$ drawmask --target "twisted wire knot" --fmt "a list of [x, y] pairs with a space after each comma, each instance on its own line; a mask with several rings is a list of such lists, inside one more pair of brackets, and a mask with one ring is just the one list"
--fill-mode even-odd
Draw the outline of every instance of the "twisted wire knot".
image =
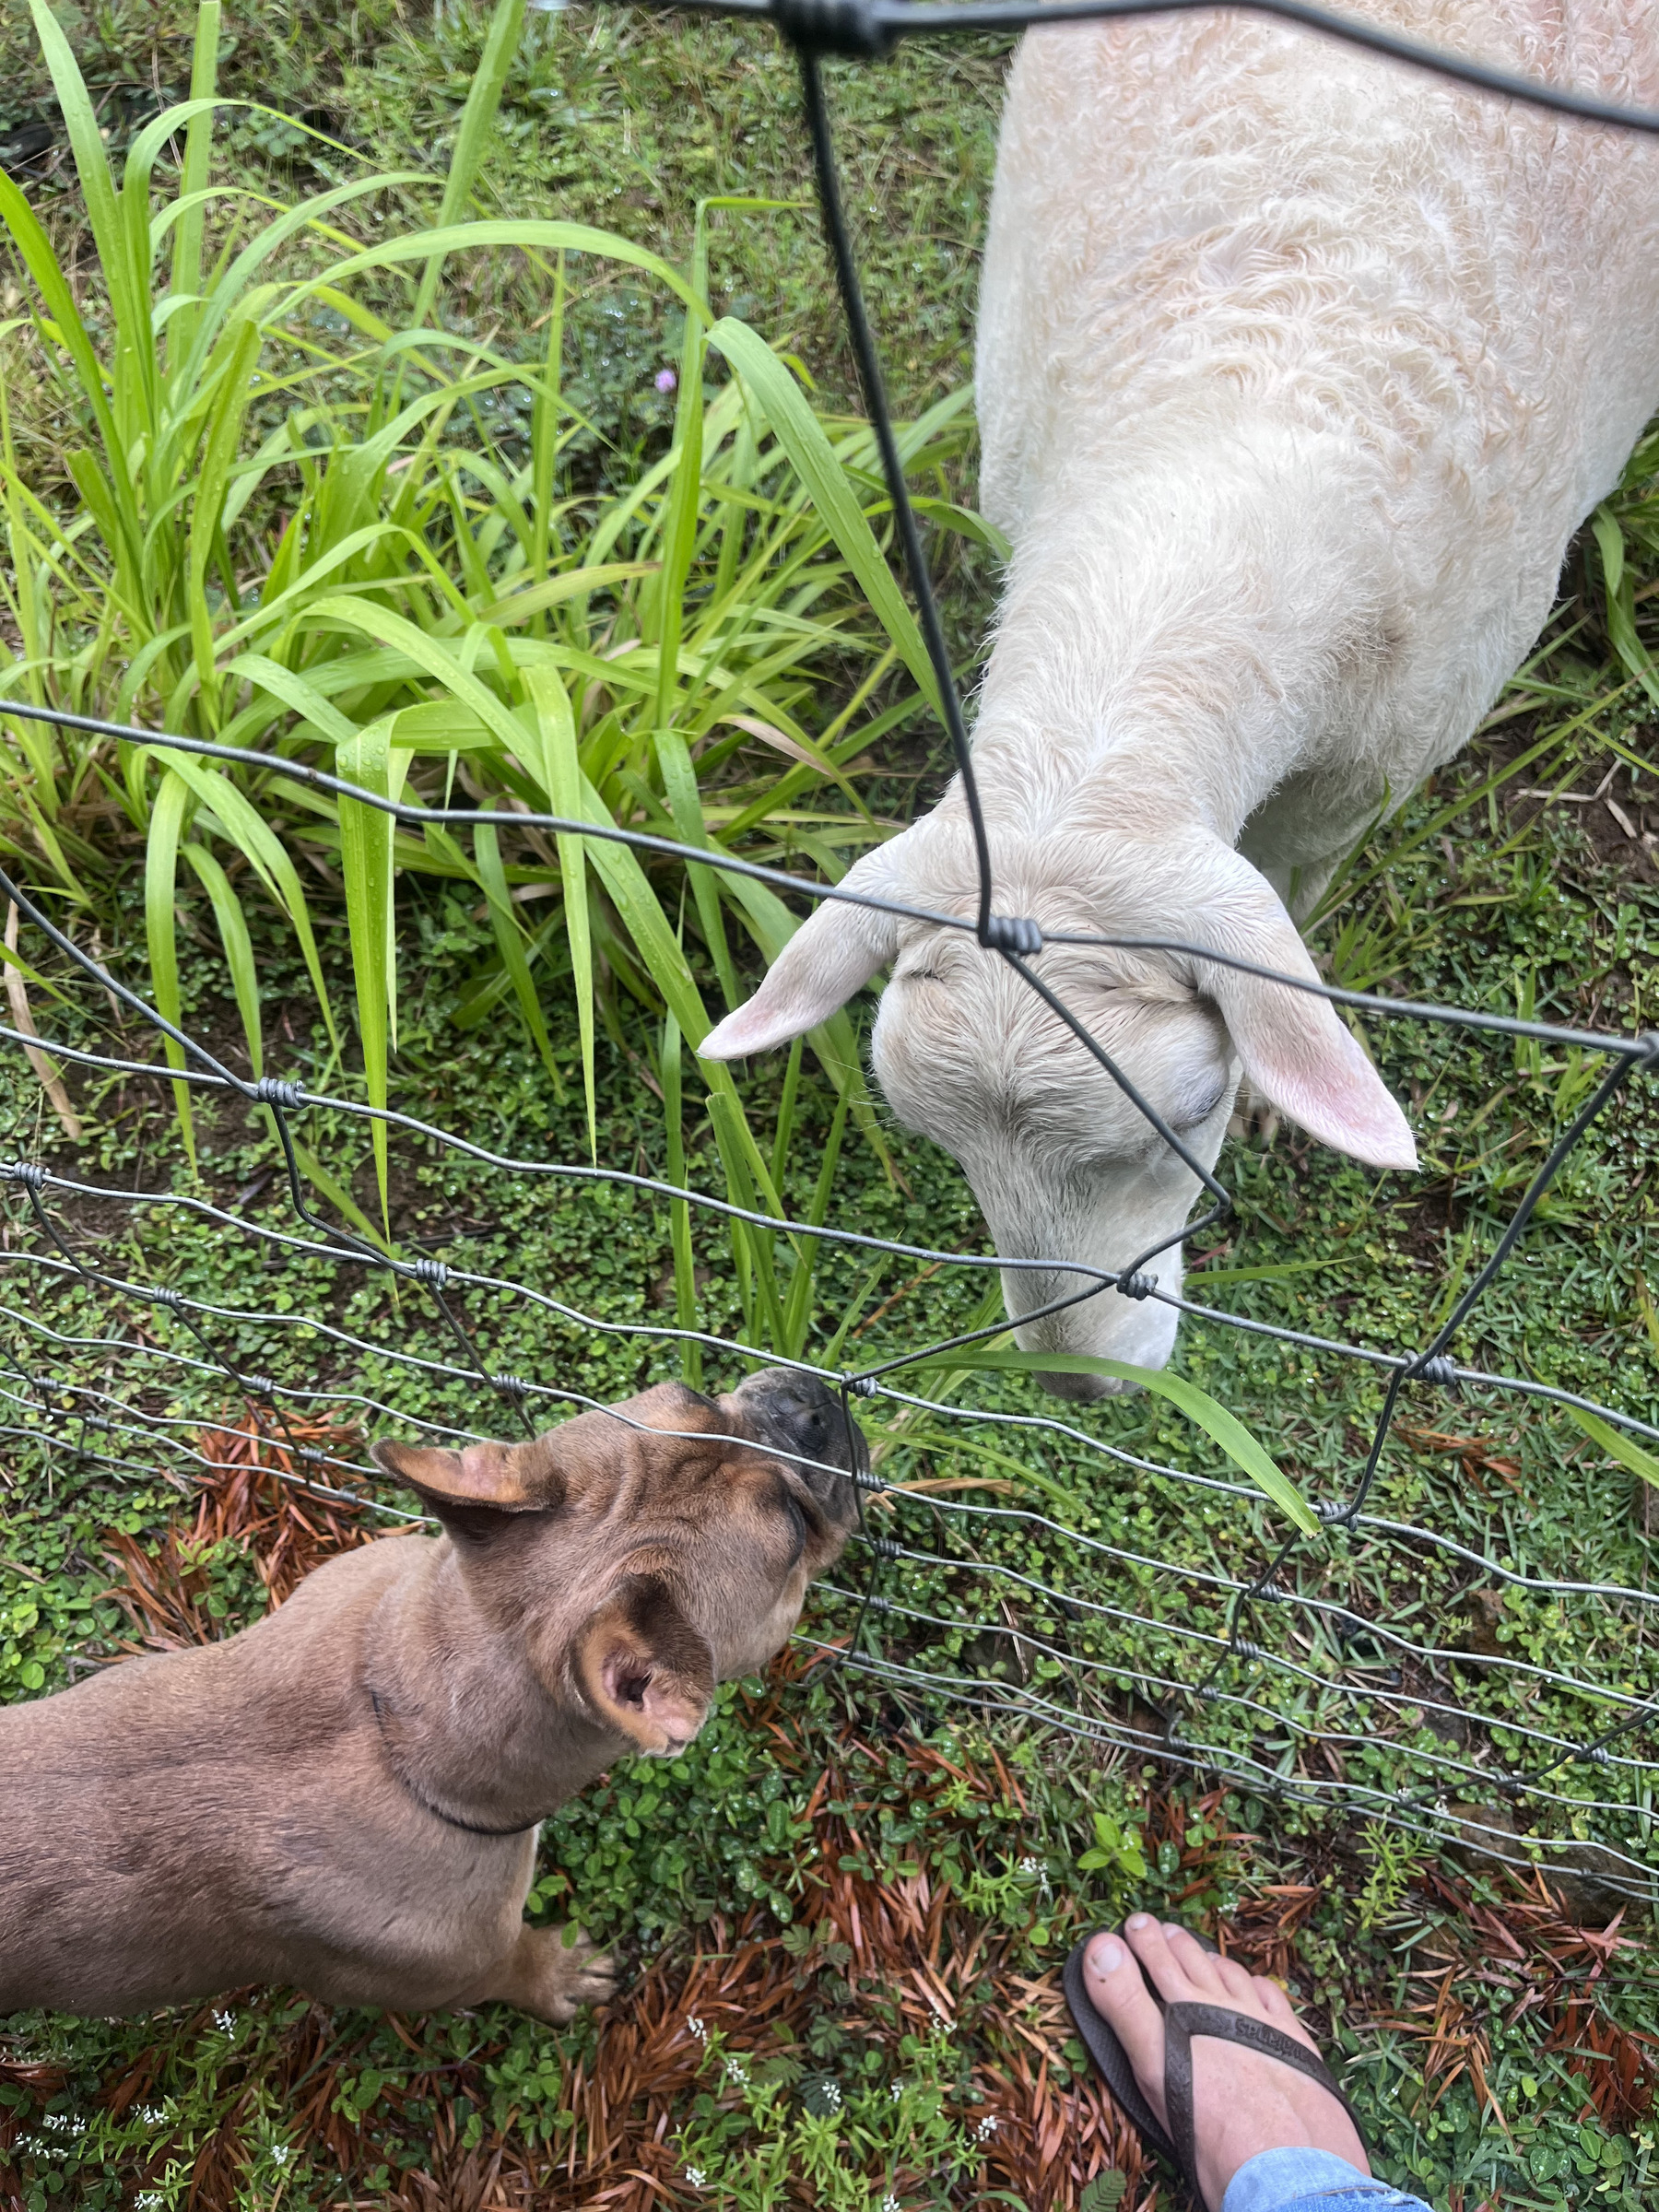
[[297, 1447], [298, 1456], [304, 1462], [322, 1465], [328, 1456], [323, 1449], [314, 1445], [303, 1444]]
[[527, 1380], [515, 1374], [502, 1372], [490, 1375], [488, 1379], [492, 1387], [506, 1396], [521, 1399], [528, 1394], [531, 1386]]
[[19, 1183], [31, 1190], [40, 1190], [47, 1181], [47, 1171], [36, 1162], [18, 1160], [0, 1165], [0, 1179]]
[[175, 1313], [182, 1312], [184, 1302], [181, 1293], [170, 1288], [159, 1288], [149, 1293], [151, 1302]]
[[1455, 1386], [1457, 1379], [1455, 1361], [1449, 1356], [1442, 1354], [1421, 1360], [1407, 1371], [1412, 1379], [1424, 1381], [1448, 1387]]
[[288, 1109], [298, 1108], [303, 1100], [303, 1088], [298, 1082], [265, 1077], [259, 1078], [253, 1087], [253, 1097], [260, 1102]]
[[842, 1387], [852, 1394], [864, 1398], [871, 1398], [877, 1394], [877, 1384], [875, 1377], [866, 1375], [844, 1378]]
[[241, 1378], [244, 1388], [253, 1394], [268, 1398], [274, 1396], [276, 1386], [274, 1378], [261, 1373], [245, 1374]]
[[425, 1286], [436, 1289], [441, 1289], [447, 1282], [449, 1271], [445, 1264], [433, 1258], [422, 1257], [414, 1261], [411, 1270], [414, 1279]]
[[1144, 1272], [1126, 1272], [1116, 1279], [1114, 1287], [1120, 1295], [1137, 1301], [1144, 1300], [1155, 1293], [1159, 1285], [1155, 1277]]
[[886, 58], [893, 44], [893, 34], [881, 24], [872, 0], [771, 0], [770, 13], [783, 36], [799, 49], [864, 58]]
[[1033, 957], [1042, 951], [1043, 938], [1040, 925], [1033, 919], [993, 914], [988, 916], [978, 936], [983, 948], [997, 952], [1011, 952], [1026, 958]]
[[900, 1558], [900, 1547], [895, 1540], [886, 1537], [870, 1538], [871, 1547], [878, 1559], [890, 1561]]
[[1266, 1655], [1264, 1648], [1248, 1639], [1236, 1638], [1232, 1647], [1235, 1653], [1248, 1660], [1258, 1661], [1265, 1659]]

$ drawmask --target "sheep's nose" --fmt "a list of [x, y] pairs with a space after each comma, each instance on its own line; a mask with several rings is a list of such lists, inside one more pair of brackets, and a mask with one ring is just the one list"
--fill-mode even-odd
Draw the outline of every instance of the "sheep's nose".
[[1057, 1398], [1078, 1403], [1093, 1402], [1108, 1395], [1132, 1394], [1141, 1388], [1139, 1384], [1088, 1373], [1039, 1371], [1035, 1378], [1041, 1388]]

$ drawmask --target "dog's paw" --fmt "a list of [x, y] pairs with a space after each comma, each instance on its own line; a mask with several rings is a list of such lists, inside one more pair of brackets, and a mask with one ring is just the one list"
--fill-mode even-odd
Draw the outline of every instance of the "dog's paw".
[[582, 2007], [606, 2003], [616, 1994], [618, 1971], [611, 1959], [580, 1933], [570, 1939], [565, 1929], [537, 1930], [535, 2002], [529, 2007], [554, 2025], [567, 2025]]

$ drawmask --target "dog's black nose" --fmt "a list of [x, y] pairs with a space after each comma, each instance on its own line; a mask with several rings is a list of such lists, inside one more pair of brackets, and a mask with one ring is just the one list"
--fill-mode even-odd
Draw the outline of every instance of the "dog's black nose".
[[[747, 1380], [735, 1394], [759, 1441], [777, 1450], [848, 1473], [860, 1472], [868, 1463], [863, 1433], [844, 1410], [841, 1396], [815, 1377], [786, 1369], [763, 1371]], [[810, 1477], [814, 1471], [809, 1465], [802, 1470]]]

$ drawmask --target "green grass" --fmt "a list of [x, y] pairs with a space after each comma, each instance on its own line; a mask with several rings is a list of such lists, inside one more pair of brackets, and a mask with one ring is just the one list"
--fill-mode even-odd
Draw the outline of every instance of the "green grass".
[[[580, 1917], [634, 1960], [682, 1958], [748, 1911], [817, 1978], [802, 2047], [745, 2088], [717, 2045], [676, 2112], [686, 2203], [763, 2201], [775, 2168], [809, 2194], [879, 2204], [901, 2146], [893, 2085], [909, 2083], [938, 2201], [984, 2201], [954, 2159], [1003, 2058], [988, 2022], [1014, 1977], [1053, 1968], [1077, 1930], [1141, 1901], [1198, 1914], [1287, 1917], [1297, 1991], [1340, 2045], [1384, 2171], [1453, 2212], [1505, 2205], [1634, 2207], [1652, 2194], [1652, 2121], [1585, 2054], [1652, 2023], [1653, 1971], [1640, 1947], [1603, 1965], [1554, 1933], [1560, 1986], [1526, 1945], [1519, 1965], [1476, 1912], [1519, 1920], [1507, 1876], [1463, 1869], [1392, 1829], [1240, 1792], [1171, 1823], [1161, 1778], [1016, 1719], [990, 1731], [948, 1700], [889, 1701], [849, 1677], [726, 1692], [704, 1740], [673, 1769], [619, 1769], [553, 1824], [535, 1910]], [[118, 771], [71, 789], [61, 850], [77, 899], [38, 837], [29, 878], [88, 943], [139, 982], [170, 934], [186, 1024], [270, 1073], [371, 1088], [347, 1010], [382, 1005], [394, 1103], [507, 1153], [602, 1161], [719, 1191], [762, 1171], [792, 1213], [820, 1205], [847, 1228], [971, 1252], [984, 1234], [959, 1173], [878, 1115], [861, 1131], [845, 1093], [810, 1059], [741, 1075], [710, 1101], [672, 991], [726, 1000], [771, 948], [725, 901], [717, 927], [696, 885], [657, 870], [571, 904], [574, 854], [396, 848], [396, 1041], [386, 978], [351, 953], [342, 870], [351, 818], [287, 814], [316, 951], [217, 794], [175, 800], [183, 867], [140, 879], [161, 781], [140, 806]], [[1650, 580], [1655, 571], [1651, 455], [1590, 538], [1547, 647], [1467, 761], [1441, 773], [1334, 887], [1315, 937], [1336, 981], [1613, 1030], [1650, 1025], [1659, 893], [1642, 830], [1653, 830]], [[226, 2202], [293, 2206], [426, 2201], [406, 2181], [435, 2141], [504, 2145], [529, 2159], [578, 2138], [591, 2027], [556, 2035], [505, 2014], [409, 2023], [316, 2016], [281, 1994], [135, 2025], [31, 2019], [11, 2024], [0, 2065], [0, 2159], [28, 2210], [184, 2203], [199, 2157], [229, 2159]], [[622, 1190], [528, 1183], [394, 1136], [382, 1172], [360, 1124], [312, 1112], [301, 1137], [330, 1190], [402, 1250], [555, 1295], [615, 1332], [583, 1326], [502, 1290], [457, 1301], [490, 1370], [609, 1398], [675, 1369], [679, 1355], [635, 1327], [678, 1324], [853, 1362], [913, 1350], [982, 1316], [985, 1280], [830, 1252], [805, 1266]], [[950, 1670], [1022, 1696], [1044, 1678], [1006, 1632], [1013, 1623], [1065, 1654], [1049, 1683], [1190, 1667], [1179, 1629], [1214, 1630], [1219, 1608], [1199, 1594], [1078, 1550], [1077, 1535], [1200, 1570], [1253, 1569], [1279, 1524], [1259, 1494], [1197, 1492], [1067, 1448], [876, 1406], [893, 1478], [1001, 1481], [1058, 1526], [984, 1525], [966, 1534], [922, 1496], [900, 1508], [906, 1538], [944, 1564], [904, 1561], [865, 1641], [919, 1672]], [[1423, 1174], [1382, 1182], [1285, 1133], [1226, 1155], [1240, 1218], [1210, 1263], [1217, 1303], [1383, 1346], [1420, 1343], [1485, 1254], [1592, 1071], [1574, 1055], [1395, 1025], [1371, 1037], [1425, 1141]], [[502, 77], [474, 189], [490, 217], [619, 230], [683, 273], [696, 267], [695, 199], [710, 190], [795, 195], [803, 182], [792, 79], [766, 40], [601, 14], [540, 22]], [[914, 416], [961, 383], [995, 69], [987, 56], [911, 55], [844, 75], [852, 195], [903, 403]], [[211, 1342], [242, 1368], [394, 1406], [401, 1418], [500, 1417], [461, 1382], [409, 1372], [391, 1354], [451, 1357], [430, 1304], [382, 1277], [261, 1251], [162, 1208], [66, 1202], [64, 1217], [121, 1273], [231, 1307], [297, 1318], [210, 1324]], [[1659, 1413], [1659, 1324], [1650, 1280], [1659, 1114], [1635, 1087], [1575, 1159], [1456, 1350], [1479, 1362]], [[1541, 1571], [1641, 1585], [1648, 1576], [1647, 1485], [1571, 1422], [1509, 1401], [1412, 1392], [1376, 1508]], [[418, 35], [389, 9], [350, 18], [249, 10], [225, 59], [226, 82], [360, 147], [366, 168], [425, 172], [360, 203], [366, 218], [322, 258], [436, 219], [482, 45], [483, 24], [447, 14]], [[11, 1445], [0, 1492], [0, 1695], [29, 1696], [108, 1654], [123, 1633], [106, 1547], [117, 1531], [155, 1550], [190, 1509], [149, 1467]], [[662, 396], [657, 369], [688, 360], [663, 280], [635, 269], [571, 291], [559, 489], [589, 542], [676, 447], [684, 451], [694, 376]], [[8, 1148], [111, 1187], [201, 1193], [284, 1221], [269, 1128], [224, 1100], [198, 1101], [194, 1175], [161, 1086], [69, 1069], [77, 1149], [21, 1063], [4, 1069]], [[657, 750], [661, 653], [649, 682], [587, 723], [572, 660], [556, 664], [574, 729], [617, 753], [590, 781], [614, 818], [678, 824], [676, 794], [701, 807], [711, 834], [830, 869], [868, 832], [855, 803], [825, 775], [791, 784], [773, 754], [708, 762], [690, 791]], [[820, 1932], [828, 1846], [889, 1879], [946, 1881], [989, 1950], [948, 2051], [907, 2050], [875, 1976], [859, 1977]], [[1381, 1395], [1374, 1376], [1205, 1324], [1184, 1327], [1178, 1366], [1262, 1440], [1305, 1496], [1344, 1494]], [[711, 218], [710, 314], [735, 314], [798, 357], [816, 382], [837, 467], [883, 529], [810, 222], [794, 212]], [[235, 1408], [224, 1376], [53, 1348], [39, 1333], [100, 1333], [135, 1310], [86, 1288], [39, 1283], [27, 1210], [14, 1186], [0, 1338], [24, 1368], [122, 1394], [187, 1435]], [[777, 454], [759, 490], [824, 574], [837, 641], [767, 679], [802, 739], [824, 748], [891, 639], [865, 608], [845, 549], [789, 488], [794, 459]], [[460, 255], [448, 264], [432, 317], [455, 355], [509, 358], [501, 390], [526, 391], [547, 350], [551, 277], [522, 256]], [[182, 92], [189, 17], [115, 10], [73, 30], [117, 155]], [[1442, 1558], [1344, 1541], [1309, 1572], [1417, 1635], [1465, 1645], [1478, 1583]], [[1511, 1600], [1496, 1648], [1653, 1688], [1650, 1641], [1615, 1606]], [[500, 584], [467, 573], [465, 541], [501, 503], [464, 488], [462, 519], [436, 507], [438, 570], [403, 617], [451, 656]], [[286, 205], [358, 173], [340, 155], [265, 116], [233, 121], [212, 158]], [[10, 335], [16, 481], [49, 508], [74, 484], [64, 396]], [[1180, 1411], [1151, 1397], [1080, 1417], [1087, 1433], [1142, 1458], [1231, 1476]], [[938, 770], [904, 724], [839, 762], [878, 822], [902, 816]], [[349, 319], [307, 328], [316, 406], [356, 439], [370, 403]], [[24, 933], [41, 1029], [73, 1042], [121, 1036], [105, 1007]], [[518, 739], [490, 715], [537, 710], [533, 665], [493, 674], [456, 772], [485, 765], [513, 790]], [[719, 577], [735, 449], [704, 422], [700, 519], [686, 573]], [[1654, 1862], [1635, 1815], [1647, 1784], [1572, 1771], [1563, 1793], [1629, 1808], [1560, 1816]], [[187, 514], [156, 635], [182, 621], [180, 679], [203, 712]], [[1450, 1662], [1472, 1707], [1582, 1733], [1583, 1702], [1546, 1688], [1521, 1705]], [[1024, 1803], [924, 1787], [927, 1748], [983, 1767], [994, 1744]], [[456, 427], [400, 474], [442, 500], [497, 432]], [[48, 595], [70, 664], [118, 683], [123, 657], [54, 584]], [[209, 1616], [224, 1627], [264, 1604], [244, 1553], [205, 1561]], [[1426, 1733], [1331, 1748], [1357, 1785], [1435, 1747]], [[1028, 1380], [954, 1370], [952, 1404], [1039, 1412]], [[63, 167], [29, 190], [67, 266], [82, 223]], [[0, 29], [15, 92], [1, 121], [41, 112], [44, 80], [11, 18]], [[411, 318], [420, 261], [363, 273], [365, 312]], [[667, 475], [623, 551], [643, 560], [687, 520]], [[964, 650], [983, 607], [984, 564], [967, 549], [948, 567]], [[648, 669], [651, 577], [604, 602]], [[427, 684], [374, 699], [341, 747], [393, 715], [429, 712]], [[1221, 1749], [1261, 1751], [1239, 1707], [1210, 1708], [1202, 1725]], [[527, 634], [567, 656], [593, 652], [554, 601]], [[1009, 1571], [1140, 1622], [1064, 1618]], [[591, 914], [593, 993], [555, 907]], [[843, 2087], [838, 2163], [808, 2077]], [[808, 1633], [844, 1636], [853, 1603], [827, 1589]], [[909, 688], [890, 668], [856, 713], [901, 709]], [[394, 896], [383, 855], [361, 854], [359, 898]], [[140, 1316], [158, 1347], [201, 1356], [177, 1322]], [[964, 488], [960, 439], [941, 450], [932, 488]], [[38, 1424], [39, 1403], [12, 1380], [0, 1420]], [[208, 594], [210, 663], [239, 618]], [[1432, 2045], [1412, 2007], [1432, 1997], [1450, 2040]]]
[[[995, 1732], [1030, 1807], [971, 1829], [918, 1798], [905, 1743], [850, 1756], [848, 1801], [883, 1805], [871, 1863], [945, 1870], [1006, 1949], [1004, 1972], [1052, 1966], [1073, 1927], [1139, 1897], [1205, 1911], [1262, 1905], [1273, 1882], [1312, 1885], [1291, 1959], [1300, 1993], [1335, 2010], [1385, 2170], [1446, 2206], [1456, 2180], [1537, 2206], [1642, 2201], [1641, 2125], [1605, 2130], [1581, 2120], [1585, 2083], [1551, 2041], [1559, 2009], [1489, 2022], [1483, 2065], [1511, 2134], [1498, 2128], [1466, 2077], [1428, 2083], [1407, 2007], [1440, 1984], [1407, 1982], [1460, 1941], [1460, 1914], [1438, 1896], [1435, 1857], [1371, 1827], [1231, 1796], [1222, 1824], [1259, 1839], [1215, 1853], [1198, 1897], [1178, 1858], [1138, 1881], [1100, 1847], [1089, 1807], [1144, 1829], [1148, 1781], [1014, 1722]], [[1250, 1311], [1373, 1341], [1417, 1340], [1466, 1245], [1473, 1265], [1556, 1124], [1562, 1070], [1403, 1029], [1379, 1037], [1389, 1078], [1459, 1109], [1419, 1184], [1394, 1189], [1289, 1141], [1230, 1155], [1248, 1225], [1218, 1265], [1316, 1270], [1237, 1282], [1216, 1294]], [[881, 1707], [855, 1685], [782, 1688], [777, 1711], [806, 1748], [783, 1764], [731, 1699], [703, 1745], [673, 1770], [618, 1773], [559, 1818], [547, 1841], [542, 1910], [559, 1915], [573, 1895], [585, 1923], [645, 1959], [756, 1902], [792, 1927], [812, 1892], [802, 1771], [832, 1750], [849, 1710], [865, 1742]], [[675, 1365], [626, 1330], [665, 1318], [674, 1239], [668, 1217], [624, 1193], [546, 1192], [398, 1145], [393, 1152], [393, 1231], [479, 1271], [540, 1286], [622, 1332], [605, 1337], [493, 1294], [460, 1301], [491, 1366], [608, 1397]], [[1639, 973], [1659, 924], [1655, 894], [1583, 838], [1581, 808], [1487, 825], [1480, 797], [1456, 817], [1457, 886], [1404, 852], [1370, 894], [1372, 931], [1434, 929], [1435, 964], [1383, 971], [1492, 1005], [1512, 991], [1517, 957], [1540, 969], [1539, 1006], [1584, 1019]], [[1471, 1346], [1485, 1359], [1578, 1384], [1651, 1414], [1655, 1368], [1636, 1288], [1653, 1184], [1629, 1163], [1653, 1147], [1652, 1101], [1635, 1102], [1587, 1153]], [[1380, 1511], [1510, 1547], [1536, 1568], [1640, 1581], [1646, 1543], [1629, 1476], [1549, 1417], [1415, 1394], [1409, 1426], [1477, 1437], [1518, 1477], [1477, 1468], [1489, 1498], [1433, 1442], [1406, 1441], [1386, 1461]], [[24, 2023], [18, 2058], [68, 2067], [51, 2110], [91, 2121], [72, 2201], [102, 2204], [105, 2168], [149, 2189], [189, 2164], [250, 2078], [283, 2081], [296, 2018], [271, 1999], [238, 2015], [238, 2057], [191, 2013], [150, 2029]], [[533, 1045], [453, 1029], [453, 1009], [491, 933], [453, 885], [412, 884], [400, 908], [412, 979], [400, 1038], [399, 1098], [409, 1110], [511, 1151], [582, 1158], [586, 1113], [574, 1083], [559, 1101]], [[152, 1544], [180, 1511], [175, 1492], [60, 1456], [52, 1470], [19, 1461], [6, 1518], [10, 1677], [20, 1692], [59, 1681], [69, 1658], [108, 1647], [106, 1530], [124, 1524]], [[322, 1315], [369, 1342], [445, 1357], [436, 1321], [372, 1280], [304, 1261], [272, 1271], [205, 1230], [153, 1214], [89, 1221], [125, 1272], [226, 1304]], [[1372, 1381], [1199, 1325], [1185, 1334], [1181, 1365], [1258, 1430], [1313, 1496], [1338, 1488], [1378, 1394]], [[1025, 1500], [1081, 1533], [1194, 1564], [1253, 1565], [1268, 1534], [1260, 1506], [1194, 1495], [1156, 1476], [1087, 1477], [1075, 1453], [1022, 1448]], [[844, 1153], [837, 1218], [862, 1230], [976, 1247], [982, 1233], [949, 1163], [894, 1133], [901, 1188], [863, 1146]], [[1063, 1535], [981, 1534], [976, 1574], [890, 1569], [883, 1588], [903, 1606], [994, 1620], [999, 1564], [1121, 1606], [1123, 1571], [1083, 1563]], [[74, 1077], [87, 1181], [186, 1182], [167, 1103], [145, 1087]], [[227, 1333], [224, 1347], [289, 1380], [364, 1391], [411, 1416], [477, 1418], [474, 1393], [263, 1327]], [[523, 2079], [552, 2051], [567, 2083], [585, 2044], [500, 2018], [471, 2025], [460, 2119], [524, 2141]], [[626, 1047], [601, 1033], [597, 1065], [600, 1157], [661, 1171], [664, 1124]], [[798, 2063], [886, 2090], [902, 2055], [882, 2040], [876, 1988], [822, 2000], [822, 2047]], [[1438, 1612], [1460, 1637], [1463, 1577], [1372, 1546], [1337, 1558], [1392, 1618]], [[1515, 1606], [1500, 1631], [1517, 1651], [1640, 1666], [1616, 1616]], [[892, 1616], [867, 1630], [873, 1650], [1010, 1682], [1010, 1646], [994, 1633], [948, 1627], [931, 1641]], [[935, 1277], [856, 1338], [861, 1357], [910, 1349], [974, 1312], [979, 1288]], [[268, 1135], [220, 1103], [199, 1115], [205, 1187], [229, 1197], [270, 1161]], [[1096, 1434], [1153, 1459], [1207, 1465], [1180, 1416], [1143, 1398], [1085, 1417]], [[423, 2153], [420, 2111], [382, 2098], [353, 2121], [354, 2182]], [[915, 1271], [897, 1265], [867, 1289], [861, 1262], [821, 1264], [806, 1348], [820, 1352], [862, 1291], [868, 1316]], [[237, 1020], [210, 924], [187, 935], [182, 989], [192, 1026], [219, 1035]], [[1596, 1983], [1592, 2019], [1640, 2027], [1653, 2010], [1650, 1972], [1642, 1950], [1617, 1953]], [[340, 2017], [332, 2029], [347, 2083], [413, 2063], [372, 2017]], [[786, 1199], [806, 1204], [835, 1093], [809, 1072], [797, 1082], [803, 1155], [784, 1171]], [[741, 1329], [741, 1300], [718, 1238], [696, 1230], [702, 1326]], [[166, 2126], [100, 2115], [94, 2085], [124, 2080], [147, 2049]], [[361, 1132], [314, 1117], [307, 1142], [367, 1200], [373, 1169]], [[258, 948], [273, 1006], [305, 1013], [304, 967], [271, 920]], [[984, 1756], [969, 1716], [921, 1700], [909, 1724], [951, 1756]], [[727, 2136], [733, 2175], [789, 2147], [801, 2107], [788, 2100], [776, 2128]], [[1404, 838], [1485, 781], [1489, 750], [1406, 815]], [[942, 1430], [908, 1443], [936, 1477], [985, 1469]], [[687, 1111], [689, 1180], [720, 1187], [716, 1131]], [[222, 1411], [226, 1386], [167, 1372], [170, 1411]], [[326, 2203], [337, 2171], [311, 2141], [288, 2201]], [[1444, 1969], [1480, 2020], [1493, 2006], [1481, 1953]], [[109, 917], [106, 947], [120, 963], [142, 948], [142, 918], [130, 905]], [[580, 1063], [574, 1006], [549, 1005], [551, 1049], [568, 1072]], [[1020, 1379], [987, 1374], [964, 1387], [1006, 1406], [1036, 1404]], [[912, 1545], [968, 1555], [913, 1505], [900, 1524]], [[106, 1302], [74, 1290], [51, 1299], [52, 1325], [70, 1329]], [[73, 990], [58, 1033], [103, 1027], [99, 1007]], [[41, 1110], [30, 1079], [11, 1074], [19, 1138]], [[808, 1632], [845, 1633], [847, 1603], [825, 1593]], [[743, 1086], [751, 1113], [778, 1099], [777, 1071]], [[1036, 1857], [1055, 1903], [1043, 1909], [1017, 1868]], [[1052, 1637], [1065, 1625], [1021, 1600], [1019, 1626]], [[289, 1066], [329, 1049], [315, 1015]], [[972, 2114], [972, 2079], [953, 2088], [945, 2120]], [[260, 1593], [226, 1579], [228, 1624]], [[345, 957], [338, 930], [321, 932], [331, 980]], [[414, 2030], [458, 2065], [441, 2021]], [[1122, 1633], [1103, 1648], [1123, 1665], [1138, 1647]], [[1632, 1224], [1628, 1238], [1601, 1233], [1614, 1207]], [[1475, 1894], [1505, 1895], [1501, 1877], [1475, 1875]], [[1148, 1582], [1135, 1599], [1154, 1618], [1162, 1602]], [[1159, 1657], [1164, 1640], [1140, 1630], [1139, 1654]], [[40, 1343], [12, 1321], [13, 1355]], [[157, 1340], [195, 1348], [156, 1316]], [[872, 2041], [835, 2024], [865, 2016]]]

